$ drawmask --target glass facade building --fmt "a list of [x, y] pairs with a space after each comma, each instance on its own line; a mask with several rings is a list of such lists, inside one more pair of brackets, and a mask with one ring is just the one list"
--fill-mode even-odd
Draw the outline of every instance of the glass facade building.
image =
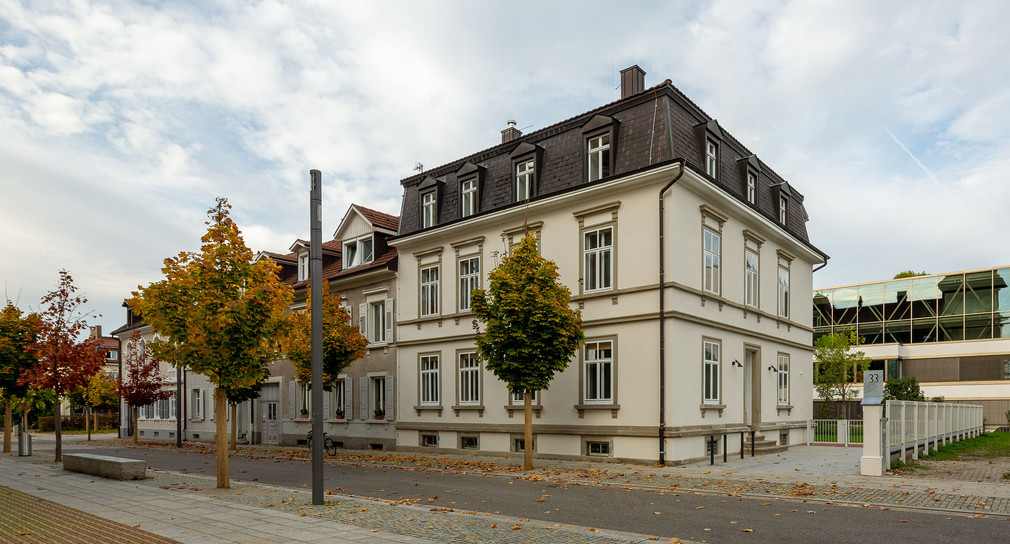
[[1010, 338], [1010, 268], [998, 268], [891, 280], [816, 290], [813, 295], [814, 339], [826, 334], [854, 330], [868, 344], [920, 344]]

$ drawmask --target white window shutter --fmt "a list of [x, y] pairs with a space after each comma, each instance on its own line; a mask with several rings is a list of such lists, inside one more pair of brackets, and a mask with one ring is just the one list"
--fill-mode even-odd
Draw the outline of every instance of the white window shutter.
[[297, 409], [297, 384], [295, 380], [290, 380], [289, 385], [288, 397], [289, 403], [289, 418], [296, 418], [298, 414]]
[[330, 398], [333, 394], [332, 391], [328, 392], [323, 391], [323, 416], [324, 420], [327, 419], [332, 418], [332, 415], [330, 411]]
[[390, 298], [386, 298], [384, 303], [385, 311], [385, 338], [387, 343], [395, 343], [394, 334], [394, 316], [395, 314], [393, 309], [394, 299]]
[[368, 311], [368, 307], [367, 303], [360, 303], [359, 306], [359, 330], [367, 339], [369, 336], [367, 332], [367, 325], [368, 321], [367, 317]]
[[365, 420], [369, 419], [369, 414], [370, 414], [368, 402], [368, 377], [361, 377], [359, 380], [360, 387], [359, 388], [359, 403], [360, 411], [359, 415], [361, 419]]
[[343, 417], [350, 419], [355, 419], [355, 405], [350, 403], [351, 399], [350, 394], [355, 392], [355, 388], [351, 387], [352, 378], [347, 377], [343, 379]]
[[394, 408], [395, 404], [395, 398], [394, 381], [392, 376], [386, 376], [385, 381], [385, 408], [386, 418], [390, 420], [395, 420]]
[[213, 389], [209, 389], [207, 395], [202, 395], [206, 398], [210, 398], [208, 403], [204, 404], [209, 406], [208, 410], [206, 411], [208, 415], [208, 419], [211, 421], [215, 421], [216, 396]]

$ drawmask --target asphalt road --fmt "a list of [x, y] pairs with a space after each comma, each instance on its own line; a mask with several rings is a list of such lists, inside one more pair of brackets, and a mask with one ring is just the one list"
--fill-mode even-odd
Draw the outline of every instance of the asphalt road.
[[[424, 506], [441, 506], [613, 530], [720, 543], [754, 542], [798, 543], [827, 542], [970, 542], [974, 544], [1007, 542], [1008, 520], [1000, 518], [978, 518], [960, 514], [891, 508], [887, 510], [780, 499], [758, 498], [606, 486], [579, 485], [514, 479], [507, 476], [445, 473], [367, 466], [325, 465], [325, 488], [341, 494], [392, 500], [419, 498]], [[311, 466], [305, 461], [235, 457], [230, 459], [231, 479], [290, 487], [311, 487]], [[94, 448], [66, 443], [64, 451], [84, 450], [101, 454], [146, 459], [149, 467], [211, 476], [215, 474], [215, 456], [162, 448]]]

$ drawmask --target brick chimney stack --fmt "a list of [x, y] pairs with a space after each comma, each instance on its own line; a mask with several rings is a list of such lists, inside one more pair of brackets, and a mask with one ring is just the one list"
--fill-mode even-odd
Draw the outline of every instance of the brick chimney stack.
[[89, 335], [89, 339], [100, 339], [102, 336], [102, 326], [98, 325], [90, 326], [89, 329], [90, 334]]
[[502, 143], [506, 143], [517, 139], [522, 136], [522, 132], [516, 128], [516, 121], [512, 120], [508, 120], [508, 128], [501, 131], [502, 137]]
[[640, 92], [645, 89], [644, 80], [645, 72], [638, 65], [634, 65], [621, 71], [621, 97], [622, 99]]

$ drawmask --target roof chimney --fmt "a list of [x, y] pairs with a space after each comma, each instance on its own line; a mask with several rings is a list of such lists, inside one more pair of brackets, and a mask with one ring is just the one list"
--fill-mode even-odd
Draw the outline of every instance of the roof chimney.
[[522, 136], [522, 132], [519, 129], [515, 128], [516, 124], [516, 120], [508, 120], [508, 128], [501, 131], [502, 137], [502, 143], [510, 142], [519, 138]]
[[645, 89], [644, 80], [645, 72], [638, 65], [634, 65], [621, 71], [621, 97], [622, 99], [640, 92]]
[[99, 324], [94, 326], [90, 326], [90, 339], [100, 339], [102, 336], [102, 328]]

